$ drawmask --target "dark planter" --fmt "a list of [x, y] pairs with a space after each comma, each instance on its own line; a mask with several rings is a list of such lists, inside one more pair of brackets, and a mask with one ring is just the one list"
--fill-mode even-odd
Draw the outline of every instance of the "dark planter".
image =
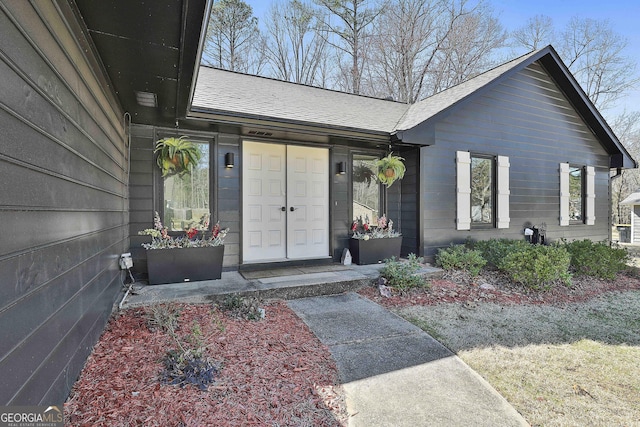
[[148, 268], [149, 284], [153, 285], [158, 284], [176, 283], [220, 279], [222, 270], [222, 264], [224, 252], [224, 245], [219, 246], [186, 248], [164, 249], [148, 249], [146, 252], [147, 256]]
[[359, 265], [372, 264], [376, 264], [384, 261], [384, 260], [392, 257], [399, 258], [401, 249], [402, 237], [394, 237], [392, 238], [384, 238], [364, 240], [360, 239], [350, 239], [350, 251], [352, 256], [353, 262]]

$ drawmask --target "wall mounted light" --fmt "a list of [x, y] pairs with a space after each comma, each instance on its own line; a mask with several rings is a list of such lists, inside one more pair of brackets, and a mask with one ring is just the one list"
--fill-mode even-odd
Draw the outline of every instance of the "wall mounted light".
[[225, 167], [228, 168], [233, 168], [234, 166], [234, 153], [230, 152], [229, 152], [225, 154]]
[[338, 174], [341, 175], [345, 175], [346, 173], [346, 162], [342, 161], [344, 162], [339, 162], [337, 166]]

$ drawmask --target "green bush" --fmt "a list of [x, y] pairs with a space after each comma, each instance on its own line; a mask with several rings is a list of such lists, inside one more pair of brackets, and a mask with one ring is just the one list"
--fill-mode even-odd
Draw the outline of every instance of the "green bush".
[[542, 289], [546, 290], [558, 283], [562, 283], [566, 285], [571, 285], [569, 270], [570, 256], [566, 249], [562, 246], [555, 245], [551, 246], [535, 245], [528, 244], [508, 253], [500, 263], [500, 270], [504, 271], [513, 282], [520, 283], [532, 289]]
[[393, 257], [385, 260], [385, 265], [380, 271], [380, 275], [387, 280], [387, 286], [403, 291], [413, 288], [420, 287], [426, 287], [427, 283], [424, 277], [416, 274], [420, 270], [423, 258], [419, 258], [414, 254], [409, 254], [407, 261], [401, 261], [397, 260]]
[[482, 256], [480, 251], [471, 249], [464, 245], [451, 245], [450, 247], [443, 249], [439, 249], [436, 255], [436, 265], [441, 267], [446, 270], [452, 270], [456, 269], [466, 271], [473, 276], [477, 276], [487, 262]]
[[480, 251], [482, 257], [486, 260], [488, 265], [496, 268], [501, 269], [501, 263], [508, 253], [520, 250], [526, 250], [531, 244], [524, 240], [500, 239], [489, 239], [491, 240], [468, 242], [467, 246], [473, 249]]
[[564, 246], [571, 257], [571, 268], [576, 274], [611, 280], [615, 278], [618, 272], [624, 271], [627, 267], [626, 263], [629, 261], [629, 254], [625, 248], [615, 247], [611, 247], [605, 242], [593, 242], [586, 239], [581, 241], [564, 242]]

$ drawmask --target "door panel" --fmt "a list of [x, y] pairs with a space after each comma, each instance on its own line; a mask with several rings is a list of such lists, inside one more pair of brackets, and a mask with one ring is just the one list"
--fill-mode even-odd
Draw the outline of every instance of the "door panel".
[[328, 191], [329, 185], [328, 158], [328, 149], [249, 142], [244, 142], [243, 155], [246, 160], [243, 164], [243, 262], [274, 261], [289, 259], [298, 259], [329, 256], [329, 223], [328, 219], [329, 203]]
[[286, 212], [281, 211], [286, 203], [286, 148], [281, 145], [245, 142], [243, 146], [244, 161], [243, 169], [243, 257], [245, 261], [286, 259]]
[[328, 160], [328, 149], [321, 148], [294, 146], [288, 146], [288, 161], [287, 188], [292, 190], [287, 192], [288, 220], [288, 233], [287, 246], [288, 258], [293, 259], [316, 257], [325, 257], [329, 255], [329, 229], [328, 210], [329, 200], [328, 193], [329, 183]]

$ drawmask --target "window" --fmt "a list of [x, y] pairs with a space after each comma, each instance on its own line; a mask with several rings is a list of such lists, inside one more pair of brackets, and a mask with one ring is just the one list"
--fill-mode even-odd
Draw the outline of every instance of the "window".
[[492, 158], [479, 157], [471, 156], [471, 219], [472, 225], [493, 225], [494, 215], [493, 209], [494, 205], [494, 162]]
[[457, 173], [457, 193], [456, 197], [457, 203], [456, 221], [458, 230], [470, 230], [472, 226], [477, 227], [485, 227], [508, 228], [510, 223], [509, 212], [509, 158], [504, 156], [472, 155], [468, 152], [458, 151], [456, 155]]
[[352, 179], [353, 185], [353, 214], [354, 220], [361, 219], [370, 223], [376, 223], [380, 213], [381, 199], [380, 186], [377, 180], [377, 169], [374, 164], [378, 157], [369, 155], [354, 154], [353, 159]]
[[209, 172], [210, 166], [209, 143], [191, 140], [199, 146], [202, 153], [202, 157], [198, 164], [193, 166], [190, 174], [186, 174], [182, 176], [174, 175], [163, 178], [164, 215], [163, 223], [171, 231], [180, 231], [192, 227], [201, 228], [210, 222], [210, 200]]
[[560, 163], [560, 226], [566, 226], [572, 224], [578, 224], [595, 225], [595, 168], [588, 166], [579, 166], [566, 163]]
[[583, 168], [570, 165], [569, 168], [569, 221], [575, 223], [581, 223], [585, 220], [583, 214], [584, 208], [584, 189]]

